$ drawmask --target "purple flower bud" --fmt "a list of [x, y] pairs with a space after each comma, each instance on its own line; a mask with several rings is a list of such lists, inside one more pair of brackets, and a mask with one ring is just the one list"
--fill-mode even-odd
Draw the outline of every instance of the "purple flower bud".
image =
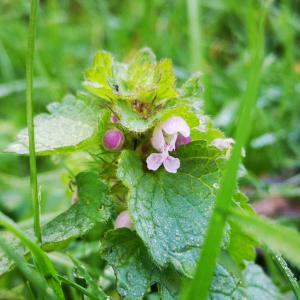
[[191, 143], [191, 139], [188, 135], [188, 137], [186, 137], [180, 134], [179, 133], [175, 144], [176, 148], [181, 147], [179, 146], [187, 144]]
[[119, 120], [117, 116], [113, 115], [111, 117], [111, 123], [115, 124], [119, 122]]
[[107, 131], [103, 138], [103, 144], [104, 146], [107, 150], [116, 151], [121, 149], [123, 145], [124, 141], [124, 136], [122, 132], [118, 130], [114, 129], [112, 130]]
[[130, 217], [129, 213], [126, 209], [126, 211], [121, 212], [118, 216], [115, 222], [115, 228], [126, 228], [133, 229], [133, 225], [131, 220]]

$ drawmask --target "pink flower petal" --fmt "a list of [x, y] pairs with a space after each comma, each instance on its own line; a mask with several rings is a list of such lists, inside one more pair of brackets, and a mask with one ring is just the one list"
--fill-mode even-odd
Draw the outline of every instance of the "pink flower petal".
[[216, 139], [212, 141], [211, 145], [215, 147], [220, 150], [228, 149], [231, 145], [235, 143], [235, 141], [231, 138], [227, 138], [223, 139], [219, 138], [216, 138]]
[[129, 213], [126, 209], [126, 211], [121, 212], [118, 216], [115, 222], [115, 228], [126, 228], [133, 229], [133, 225], [131, 220], [130, 217]]
[[161, 165], [165, 159], [166, 158], [166, 154], [164, 153], [151, 153], [153, 154], [149, 155], [146, 161], [147, 164], [147, 168], [150, 170], [156, 171]]
[[164, 166], [167, 172], [172, 173], [176, 173], [178, 168], [180, 167], [180, 160], [177, 158], [171, 157], [173, 156], [169, 156], [167, 157], [166, 157], [163, 163]]
[[164, 150], [165, 142], [161, 127], [156, 127], [154, 130], [151, 140], [152, 146], [157, 150], [162, 152]]
[[163, 126], [163, 129], [167, 134], [172, 135], [178, 133], [178, 132], [182, 134], [183, 136], [188, 137], [190, 134], [190, 129], [186, 122], [182, 118], [178, 117], [173, 117], [167, 121]]
[[176, 146], [176, 148], [180, 147], [181, 145], [185, 145], [191, 143], [191, 138], [189, 137], [184, 137], [183, 135], [179, 134], [177, 138], [175, 146]]

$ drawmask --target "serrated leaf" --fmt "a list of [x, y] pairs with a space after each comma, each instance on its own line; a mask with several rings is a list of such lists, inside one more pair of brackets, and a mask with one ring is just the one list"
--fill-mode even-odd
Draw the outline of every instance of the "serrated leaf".
[[180, 89], [180, 99], [188, 100], [189, 101], [193, 103], [199, 101], [201, 101], [201, 97], [203, 93], [204, 89], [201, 79], [202, 73], [200, 72], [196, 72], [191, 75], [191, 77], [185, 82], [184, 82]]
[[[152, 262], [147, 250], [136, 233], [126, 229], [118, 229], [107, 233], [102, 243], [102, 251], [109, 264], [113, 267], [117, 280], [117, 289], [124, 300], [135, 300], [142, 299], [150, 290], [150, 286], [155, 283], [158, 283], [160, 287], [159, 291], [161, 299], [166, 300], [174, 300], [179, 299], [181, 282], [183, 278], [171, 269], [158, 269]], [[263, 272], [259, 266], [249, 263], [242, 273], [240, 278], [232, 274], [223, 266], [218, 264], [215, 271], [209, 299], [214, 300], [238, 300], [242, 299], [253, 300], [279, 300], [280, 296], [278, 291], [271, 281]]]
[[[59, 248], [65, 245], [71, 240], [84, 235], [98, 224], [107, 222], [110, 216], [111, 198], [110, 198], [108, 189], [104, 183], [99, 179], [97, 173], [91, 172], [81, 172], [76, 177], [76, 181], [78, 188], [78, 202], [72, 206], [67, 210], [42, 227], [43, 237], [42, 235], [43, 242], [42, 246], [44, 250], [49, 251]], [[28, 250], [24, 248], [20, 242], [10, 234], [4, 232], [2, 236], [6, 237], [5, 240], [21, 255], [28, 255]], [[14, 264], [1, 250], [0, 252], [0, 275], [4, 274], [12, 268]]]
[[87, 89], [98, 96], [112, 102], [121, 99], [132, 102], [136, 100], [142, 103], [151, 103], [158, 102], [176, 97], [178, 94], [175, 85], [175, 78], [170, 60], [163, 60], [157, 64], [155, 56], [150, 49], [144, 48], [139, 51], [127, 64], [114, 61], [111, 55], [104, 51], [97, 53], [94, 60], [93, 65], [85, 74], [85, 80], [84, 84]]
[[[155, 283], [159, 284], [161, 300], [172, 300], [179, 299], [181, 282], [181, 276], [170, 268], [162, 270], [157, 268], [153, 262], [141, 240], [135, 233], [127, 229], [117, 229], [119, 230], [109, 231], [102, 242], [102, 250], [108, 262], [113, 268], [117, 278], [117, 289], [124, 300], [134, 300], [143, 299], [143, 296], [150, 291], [150, 286]], [[238, 281], [231, 278], [229, 273], [226, 273], [227, 277], [225, 281], [226, 284], [218, 285], [223, 279], [216, 274], [215, 282], [218, 287], [213, 287], [214, 293], [219, 294], [218, 289], [220, 290], [226, 286], [233, 291], [236, 287]], [[224, 276], [225, 268], [223, 272], [220, 276]], [[232, 282], [236, 284], [234, 286]]]
[[138, 157], [132, 151], [124, 151], [121, 155], [118, 170], [118, 176], [129, 188], [130, 197], [128, 206], [137, 232], [149, 250], [155, 262], [161, 267], [165, 267], [171, 263], [178, 271], [187, 276], [191, 277], [203, 242], [206, 229], [215, 197], [215, 188], [220, 178], [220, 161], [219, 152], [212, 147], [208, 147], [205, 141], [200, 141], [183, 147], [178, 152], [181, 162], [181, 166], [177, 174], [171, 174], [162, 170], [155, 172], [145, 172]]
[[58, 216], [43, 227], [43, 247], [46, 249], [50, 249], [68, 241], [83, 235], [93, 228], [97, 224], [107, 222], [110, 216], [110, 212], [111, 200], [107, 186], [99, 179], [97, 173], [91, 172], [81, 172], [76, 177], [76, 181], [78, 189], [78, 202], [71, 206], [69, 209]]
[[132, 232], [126, 229], [120, 229], [114, 231], [108, 232], [102, 243], [103, 249], [103, 253], [105, 254], [105, 258], [114, 269], [117, 279], [117, 287], [118, 291], [123, 298], [123, 299], [130, 300], [142, 299], [143, 296], [150, 287], [151, 284], [156, 273], [156, 268], [152, 263], [146, 249], [134, 232]]
[[[39, 155], [46, 155], [69, 151], [73, 151], [79, 149], [85, 145], [95, 137], [97, 130], [100, 108], [95, 105], [84, 103], [86, 102], [76, 99], [73, 95], [69, 95], [64, 98], [62, 103], [55, 102], [48, 105], [47, 108], [50, 114], [41, 114], [36, 116], [34, 120], [35, 126], [35, 139], [36, 153]], [[16, 141], [8, 146], [6, 150], [9, 152], [13, 152], [19, 154], [28, 154], [28, 136], [27, 129], [23, 129], [18, 135]]]

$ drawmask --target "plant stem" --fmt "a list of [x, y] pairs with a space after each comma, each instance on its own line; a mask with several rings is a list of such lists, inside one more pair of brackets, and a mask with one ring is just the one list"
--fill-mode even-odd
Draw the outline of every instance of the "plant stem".
[[189, 40], [190, 54], [191, 58], [190, 60], [191, 68], [192, 70], [196, 70], [200, 68], [201, 66], [201, 58], [202, 58], [200, 41], [201, 35], [200, 27], [199, 10], [200, 5], [199, 4], [199, 0], [187, 0], [188, 19], [189, 25]]
[[34, 132], [33, 109], [33, 64], [34, 58], [35, 38], [36, 24], [37, 14], [38, 0], [31, 0], [31, 6], [29, 26], [28, 39], [28, 44], [26, 62], [26, 108], [27, 122], [29, 141], [29, 151], [30, 173], [30, 179], [34, 216], [34, 229], [35, 235], [38, 241], [41, 242], [40, 210], [40, 206], [38, 194], [37, 168], [36, 165], [35, 142]]
[[198, 263], [193, 281], [188, 285], [186, 290], [183, 295], [183, 299], [190, 299], [205, 300], [208, 296], [210, 287], [221, 246], [226, 220], [228, 215], [236, 185], [236, 180], [241, 158], [241, 151], [246, 142], [250, 132], [253, 112], [255, 107], [261, 73], [264, 50], [264, 22], [266, 11], [265, 8], [260, 17], [260, 21], [258, 30], [251, 31], [255, 34], [256, 47], [250, 47], [251, 65], [249, 72], [246, 91], [242, 104], [237, 128], [235, 137], [236, 143], [233, 149], [232, 154], [227, 164], [220, 184], [220, 188], [217, 194], [215, 207], [213, 211], [202, 250], [200, 259]]
[[59, 275], [58, 274], [58, 278], [63, 282], [71, 287], [72, 287], [77, 290], [83, 294], [87, 296], [91, 299], [98, 300], [98, 298], [91, 293], [86, 289], [78, 284], [63, 276]]

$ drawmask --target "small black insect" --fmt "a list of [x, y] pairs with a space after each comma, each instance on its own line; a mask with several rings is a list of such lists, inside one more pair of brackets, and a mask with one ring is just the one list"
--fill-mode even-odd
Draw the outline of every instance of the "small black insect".
[[119, 92], [119, 86], [117, 84], [113, 84], [113, 88], [118, 92]]

